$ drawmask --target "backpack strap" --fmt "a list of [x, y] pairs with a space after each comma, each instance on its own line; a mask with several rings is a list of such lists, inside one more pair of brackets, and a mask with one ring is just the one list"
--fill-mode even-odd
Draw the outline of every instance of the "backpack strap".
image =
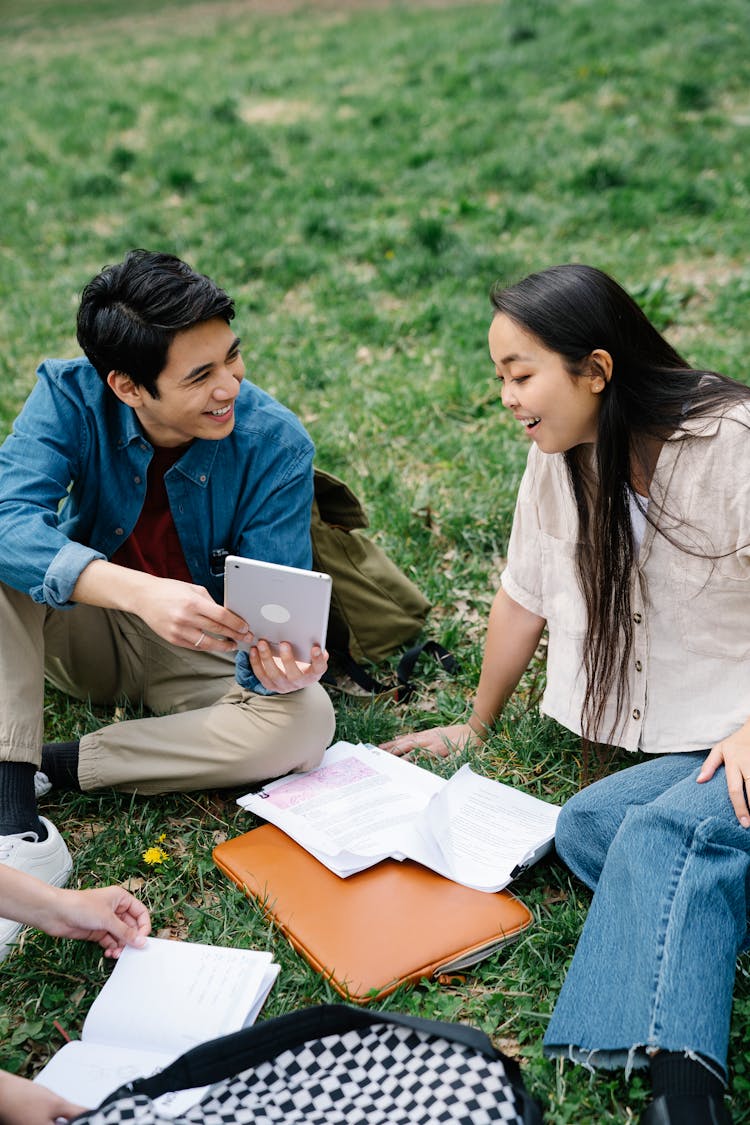
[[[350, 652], [337, 649], [333, 650], [337, 663], [350, 679], [365, 691], [378, 696], [389, 696], [397, 703], [405, 703], [415, 690], [415, 685], [410, 681], [418, 660], [422, 654], [433, 656], [444, 670], [452, 674], [457, 671], [458, 665], [456, 658], [443, 646], [432, 639], [414, 645], [403, 653], [396, 667], [396, 683], [390, 685], [377, 680], [367, 669], [353, 658]], [[325, 675], [322, 682], [336, 686], [335, 679], [332, 675], [328, 681]]]
[[405, 701], [414, 690], [414, 686], [411, 682], [411, 677], [417, 662], [422, 654], [426, 654], [435, 658], [444, 670], [452, 675], [458, 671], [458, 663], [454, 655], [442, 645], [432, 639], [428, 641], [417, 644], [406, 650], [399, 661], [396, 669], [399, 686], [398, 702]]
[[107, 1098], [104, 1105], [125, 1095], [143, 1094], [153, 1099], [168, 1092], [212, 1084], [273, 1059], [284, 1051], [298, 1047], [310, 1040], [384, 1023], [404, 1026], [463, 1045], [492, 1060], [502, 1057], [511, 1082], [521, 1084], [520, 1070], [514, 1060], [501, 1056], [484, 1033], [468, 1025], [427, 1020], [397, 1013], [373, 1012], [343, 1004], [333, 1004], [308, 1008], [269, 1020], [193, 1048], [157, 1074], [129, 1082]]

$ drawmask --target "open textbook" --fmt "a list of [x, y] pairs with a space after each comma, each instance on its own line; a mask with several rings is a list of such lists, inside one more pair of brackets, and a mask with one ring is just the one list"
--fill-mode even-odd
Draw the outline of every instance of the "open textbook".
[[[279, 972], [271, 953], [149, 938], [144, 949], [125, 948], [85, 1019], [81, 1039], [65, 1044], [34, 1079], [76, 1104], [92, 1108], [125, 1082], [159, 1071], [191, 1047], [253, 1023]], [[201, 1098], [205, 1088], [164, 1095], [158, 1104], [165, 1117], [181, 1113]]]
[[320, 766], [314, 770], [286, 776], [240, 798], [238, 804], [280, 828], [337, 875], [344, 877], [366, 869], [386, 858], [411, 859], [460, 884], [489, 893], [501, 890], [552, 846], [559, 807], [479, 775], [466, 764], [447, 781], [428, 770], [369, 745], [338, 742], [326, 751]]

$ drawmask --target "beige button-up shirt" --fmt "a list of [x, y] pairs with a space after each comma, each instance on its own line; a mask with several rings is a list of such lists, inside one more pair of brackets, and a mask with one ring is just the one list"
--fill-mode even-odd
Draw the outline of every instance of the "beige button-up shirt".
[[[703, 750], [739, 729], [750, 718], [750, 409], [745, 404], [732, 407], [725, 415], [689, 422], [687, 435], [668, 440], [662, 448], [651, 485], [650, 518], [698, 555], [681, 550], [647, 523], [630, 586], [634, 641], [627, 671], [629, 697], [616, 730], [615, 743], [627, 749], [656, 753]], [[533, 444], [520, 487], [502, 586], [512, 599], [548, 621], [547, 685], [541, 705], [542, 711], [580, 735], [585, 679], [581, 660], [586, 611], [574, 564], [579, 522], [562, 454], [543, 455]], [[615, 701], [609, 701], [601, 737], [613, 727]], [[712, 561], [706, 554], [724, 555]]]

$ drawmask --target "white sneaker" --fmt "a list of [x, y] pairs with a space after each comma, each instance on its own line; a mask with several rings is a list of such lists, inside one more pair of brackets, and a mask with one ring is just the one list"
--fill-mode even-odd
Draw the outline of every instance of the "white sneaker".
[[[47, 839], [40, 842], [34, 832], [0, 836], [0, 863], [28, 873], [53, 886], [61, 887], [66, 884], [72, 869], [72, 860], [66, 845], [56, 827], [44, 817], [40, 817], [48, 832]], [[0, 961], [5, 957], [21, 931], [24, 924], [0, 917]]]

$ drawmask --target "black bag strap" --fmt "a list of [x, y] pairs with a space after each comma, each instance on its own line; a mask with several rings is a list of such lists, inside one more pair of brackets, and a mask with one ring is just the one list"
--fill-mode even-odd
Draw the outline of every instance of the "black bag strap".
[[433, 639], [413, 645], [403, 653], [396, 667], [396, 684], [390, 686], [378, 680], [361, 664], [356, 661], [349, 652], [335, 651], [336, 660], [353, 682], [366, 691], [376, 695], [392, 693], [394, 701], [398, 703], [406, 702], [416, 688], [411, 680], [416, 664], [422, 654], [433, 656], [440, 664], [444, 670], [452, 674], [457, 671], [458, 663], [452, 653]]
[[343, 1004], [332, 1004], [309, 1008], [272, 1019], [198, 1046], [188, 1051], [159, 1073], [127, 1083], [108, 1097], [103, 1106], [125, 1095], [143, 1094], [153, 1099], [166, 1093], [215, 1083], [274, 1058], [284, 1051], [300, 1046], [310, 1040], [380, 1024], [399, 1025], [466, 1046], [492, 1060], [502, 1058], [511, 1084], [522, 1089], [520, 1070], [514, 1060], [501, 1056], [484, 1033], [467, 1025], [427, 1020], [391, 1012], [373, 1012]]
[[444, 670], [450, 674], [454, 674], [458, 668], [458, 662], [452, 653], [439, 643], [433, 640], [416, 644], [404, 652], [397, 666], [397, 677], [401, 690], [405, 693], [402, 698], [399, 694], [398, 702], [404, 701], [413, 691], [415, 686], [411, 683], [411, 677], [417, 662], [421, 655], [425, 654], [435, 658]]

